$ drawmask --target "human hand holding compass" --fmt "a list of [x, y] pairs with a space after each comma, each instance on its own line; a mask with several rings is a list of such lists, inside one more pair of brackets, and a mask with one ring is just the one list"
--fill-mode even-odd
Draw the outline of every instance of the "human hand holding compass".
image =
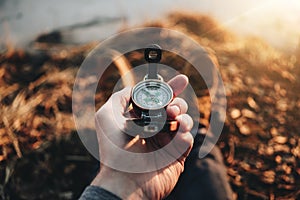
[[[123, 199], [161, 199], [167, 196], [171, 192], [184, 168], [184, 162], [190, 151], [193, 143], [193, 137], [190, 131], [193, 125], [193, 121], [191, 117], [186, 114], [188, 107], [186, 102], [181, 98], [177, 97], [188, 86], [188, 78], [184, 75], [178, 75], [166, 83], [158, 79], [147, 79], [148, 75], [145, 80], [136, 85], [133, 89], [127, 88], [113, 94], [110, 98], [100, 109], [96, 114], [96, 127], [99, 143], [101, 161], [103, 162], [100, 172], [91, 184], [92, 185], [99, 186], [115, 194]], [[164, 147], [172, 141], [172, 145], [165, 149], [159, 154], [151, 159], [146, 159], [141, 162], [147, 172], [147, 166], [152, 166], [154, 161], [155, 163], [167, 161], [171, 157], [174, 161], [162, 168], [146, 173], [130, 173], [116, 170], [110, 167], [118, 164], [122, 156], [119, 151], [114, 151], [112, 144], [105, 141], [104, 137], [108, 138], [117, 146], [129, 151], [140, 153], [152, 152]], [[123, 132], [126, 125], [133, 119], [128, 119], [127, 113], [130, 103], [134, 104], [132, 109], [139, 114], [138, 122], [144, 123], [145, 127], [152, 125], [156, 125], [164, 114], [173, 121], [181, 125], [176, 127], [176, 137], [167, 130], [155, 130], [155, 134], [150, 137], [141, 138], [139, 133], [134, 137], [128, 135]], [[122, 165], [134, 165], [135, 161], [127, 159]], [[150, 134], [153, 130], [150, 128], [141, 130], [146, 134]], [[119, 187], [122, 185], [126, 185], [126, 187]], [[155, 124], [151, 124], [154, 120]], [[109, 166], [105, 165], [109, 162]], [[149, 122], [148, 124], [143, 122]]]
[[[193, 137], [190, 131], [193, 125], [193, 122], [190, 116], [186, 114], [188, 108], [186, 102], [181, 98], [176, 97], [184, 90], [188, 83], [188, 78], [183, 75], [178, 75], [168, 82], [174, 93], [174, 97], [171, 102], [167, 105], [166, 110], [167, 115], [177, 121], [180, 125], [175, 138], [173, 134], [163, 133], [159, 133], [152, 137], [143, 139], [138, 137], [129, 137], [119, 129], [128, 119], [125, 115], [131, 96], [131, 88], [126, 88], [112, 95], [112, 96], [96, 114], [96, 128], [99, 140], [100, 155], [104, 162], [101, 168], [100, 172], [90, 185], [99, 186], [109, 191], [123, 199], [161, 199], [167, 196], [172, 190], [177, 182], [180, 175], [184, 169], [184, 162], [190, 151], [193, 143]], [[146, 173], [129, 173], [116, 170], [104, 165], [107, 163], [118, 162], [121, 155], [113, 149], [110, 143], [103, 142], [102, 137], [109, 137], [116, 146], [123, 147], [126, 151], [140, 152], [151, 152], [163, 147], [172, 140], [174, 145], [164, 151], [152, 160], [143, 160], [145, 166], [153, 165], [153, 163], [149, 164], [148, 162], [160, 162], [165, 160], [169, 156], [174, 157], [174, 161], [165, 167]], [[112, 114], [112, 104], [119, 113]], [[178, 152], [182, 152], [182, 156], [177, 157]], [[114, 115], [118, 115], [117, 121], [113, 121], [116, 116]], [[135, 163], [131, 160], [127, 160], [128, 163]], [[127, 165], [125, 162], [123, 165]], [[127, 187], [121, 187], [125, 185]]]

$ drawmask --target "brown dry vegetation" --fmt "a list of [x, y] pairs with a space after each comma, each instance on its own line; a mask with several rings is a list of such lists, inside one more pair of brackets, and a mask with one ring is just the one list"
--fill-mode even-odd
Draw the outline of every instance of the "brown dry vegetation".
[[[219, 142], [228, 170], [228, 176], [237, 199], [300, 199], [300, 130], [299, 125], [300, 91], [300, 50], [293, 55], [289, 55], [274, 49], [257, 38], [240, 39], [222, 28], [212, 18], [202, 15], [181, 13], [171, 13], [165, 22], [155, 22], [144, 25], [149, 26], [169, 27], [187, 34], [217, 57], [219, 67], [226, 89], [228, 105], [226, 124]], [[0, 199], [38, 199], [42, 198], [59, 199], [75, 199], [94, 175], [89, 170], [98, 163], [84, 150], [77, 136], [71, 112], [72, 90], [76, 72], [86, 55], [96, 44], [90, 44], [79, 46], [34, 43], [30, 51], [16, 50], [3, 52], [0, 56], [0, 113]], [[104, 102], [110, 94], [111, 90], [96, 95], [98, 106]], [[141, 56], [137, 54], [130, 54], [126, 56], [133, 65], [137, 65]], [[199, 104], [209, 108], [208, 96], [202, 96], [199, 100]], [[206, 124], [209, 113], [203, 112], [201, 122]], [[107, 89], [114, 87], [112, 81], [103, 81]]]

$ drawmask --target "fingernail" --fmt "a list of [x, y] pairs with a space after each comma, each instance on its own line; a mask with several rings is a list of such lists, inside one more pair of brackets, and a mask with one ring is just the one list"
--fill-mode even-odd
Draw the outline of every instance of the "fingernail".
[[171, 107], [170, 107], [175, 116], [179, 115], [180, 113], [180, 108], [176, 105], [171, 105]]

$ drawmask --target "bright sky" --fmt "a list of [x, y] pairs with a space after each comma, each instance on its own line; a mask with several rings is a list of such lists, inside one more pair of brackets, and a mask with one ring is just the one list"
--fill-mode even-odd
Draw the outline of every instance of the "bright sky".
[[[114, 17], [119, 16], [125, 16], [131, 25], [142, 23], [145, 20], [155, 19], [164, 17], [169, 11], [181, 9], [209, 14], [215, 17], [221, 24], [239, 34], [244, 35], [255, 35], [263, 38], [276, 47], [288, 49], [295, 49], [299, 43], [300, 33], [300, 0], [215, 0], [154, 0], [150, 1], [132, 0], [125, 1], [123, 0], [89, 0], [85, 1], [73, 0], [66, 0], [62, 1], [56, 0], [51, 1], [45, 0], [29, 0], [25, 1], [19, 0], [3, 0], [0, 4], [0, 34], [1, 42], [5, 41], [8, 37], [14, 44], [21, 44], [25, 41], [30, 40], [40, 33], [53, 30], [55, 28], [75, 24], [81, 22], [86, 22], [97, 17], [110, 16]], [[99, 39], [103, 39], [117, 31], [120, 24], [113, 24], [108, 27], [97, 27], [79, 32], [79, 40], [83, 38]], [[100, 31], [102, 38], [98, 38]], [[88, 37], [83, 36], [88, 35]]]

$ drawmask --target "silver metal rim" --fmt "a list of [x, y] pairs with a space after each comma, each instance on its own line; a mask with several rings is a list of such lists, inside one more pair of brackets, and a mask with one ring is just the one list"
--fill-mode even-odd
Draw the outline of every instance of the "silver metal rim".
[[[131, 93], [131, 98], [134, 104], [140, 108], [140, 109], [145, 110], [159, 110], [166, 107], [172, 100], [174, 95], [173, 92], [172, 88], [165, 82], [160, 80], [154, 79], [148, 79], [143, 81], [142, 81], [135, 85], [132, 90]], [[144, 107], [139, 104], [134, 98], [133, 92], [134, 94], [134, 92], [137, 88], [138, 87], [142, 84], [144, 84], [148, 82], [155, 82], [163, 85], [169, 90], [172, 95], [170, 95], [171, 98], [169, 99], [167, 103], [162, 106], [158, 108], [153, 109]]]

